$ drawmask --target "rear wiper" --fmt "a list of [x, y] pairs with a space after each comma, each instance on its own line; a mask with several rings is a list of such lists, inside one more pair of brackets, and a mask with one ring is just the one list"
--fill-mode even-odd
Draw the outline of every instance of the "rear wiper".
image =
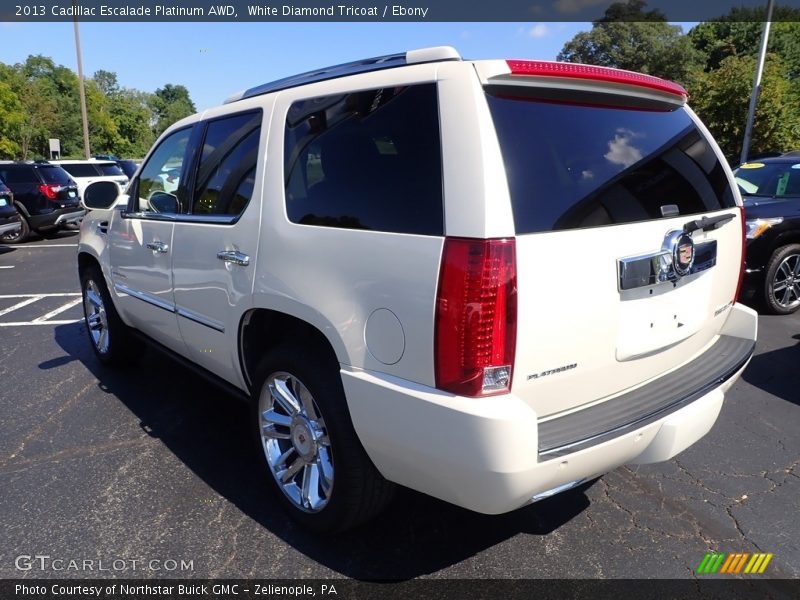
[[705, 217], [684, 224], [683, 228], [686, 233], [692, 233], [693, 231], [700, 230], [707, 231], [716, 229], [733, 219], [735, 215], [730, 213], [729, 214], [721, 215], [714, 217]]

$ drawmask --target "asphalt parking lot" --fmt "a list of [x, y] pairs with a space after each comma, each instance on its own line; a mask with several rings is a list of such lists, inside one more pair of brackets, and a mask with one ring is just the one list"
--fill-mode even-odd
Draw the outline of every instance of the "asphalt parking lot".
[[[381, 519], [343, 536], [319, 540], [287, 522], [257, 469], [244, 406], [196, 379], [189, 371], [151, 351], [134, 368], [113, 372], [100, 367], [89, 349], [81, 316], [75, 261], [77, 233], [0, 249], [0, 577], [192, 577], [408, 579], [418, 577], [449, 578], [691, 578], [706, 552], [775, 553], [764, 577], [800, 578], [800, 315], [760, 318], [757, 356], [728, 396], [716, 427], [700, 442], [667, 464], [620, 468], [590, 485], [501, 517], [478, 515], [405, 490]], [[20, 571], [19, 556], [47, 555], [53, 559], [92, 561], [92, 569], [53, 571], [49, 562]]]

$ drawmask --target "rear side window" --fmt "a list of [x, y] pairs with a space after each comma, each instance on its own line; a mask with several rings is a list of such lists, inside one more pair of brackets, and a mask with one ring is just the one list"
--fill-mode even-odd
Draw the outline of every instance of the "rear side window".
[[94, 165], [82, 163], [75, 163], [71, 164], [67, 163], [60, 166], [71, 175], [75, 177], [87, 178], [90, 177], [97, 177], [99, 174]]
[[14, 167], [0, 170], [0, 175], [5, 182], [9, 185], [31, 183], [39, 183], [32, 166], [16, 166]]
[[46, 184], [69, 185], [73, 185], [73, 182], [67, 172], [59, 166], [39, 166], [37, 169], [43, 180]]
[[443, 235], [441, 149], [438, 116], [438, 104], [435, 83], [411, 86], [379, 89], [301, 101], [292, 105], [288, 113], [285, 134], [286, 214], [292, 222], [311, 225], [427, 235]]
[[243, 212], [253, 193], [256, 164], [258, 155], [262, 116], [261, 111], [240, 114], [212, 121], [207, 126], [195, 187], [192, 212], [196, 214], [225, 215], [238, 215]]
[[682, 216], [734, 207], [735, 203], [724, 169], [706, 140], [682, 108], [671, 111], [639, 110], [551, 102], [489, 95], [488, 100], [505, 163], [517, 234], [592, 227], [657, 219], [674, 213], [673, 204]]

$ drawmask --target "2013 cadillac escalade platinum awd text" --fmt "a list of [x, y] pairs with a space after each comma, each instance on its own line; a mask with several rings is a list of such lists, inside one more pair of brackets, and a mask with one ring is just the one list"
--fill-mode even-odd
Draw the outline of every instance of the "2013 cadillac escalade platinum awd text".
[[160, 137], [122, 197], [101, 183], [87, 193], [78, 257], [86, 321], [93, 349], [102, 363], [126, 363], [146, 340], [252, 401], [252, 421], [266, 473], [290, 515], [312, 530], [330, 532], [353, 527], [380, 512], [397, 483], [483, 514], [510, 511], [626, 464], [665, 461], [706, 435], [755, 348], [756, 313], [736, 302], [743, 264], [743, 221], [740, 198], [722, 153], [687, 104], [683, 87], [654, 77], [599, 67], [538, 61], [463, 61], [452, 47], [439, 47], [355, 62], [281, 80], [236, 94], [221, 106], [177, 122]]

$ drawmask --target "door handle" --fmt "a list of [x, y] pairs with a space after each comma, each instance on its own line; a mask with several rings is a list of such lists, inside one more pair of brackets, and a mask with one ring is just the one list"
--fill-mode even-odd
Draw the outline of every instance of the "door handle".
[[161, 253], [166, 253], [169, 248], [168, 244], [158, 241], [154, 241], [146, 244], [146, 247], [154, 252]]
[[235, 264], [241, 266], [249, 266], [250, 257], [242, 252], [236, 251], [219, 251], [217, 254], [217, 258], [225, 262]]

